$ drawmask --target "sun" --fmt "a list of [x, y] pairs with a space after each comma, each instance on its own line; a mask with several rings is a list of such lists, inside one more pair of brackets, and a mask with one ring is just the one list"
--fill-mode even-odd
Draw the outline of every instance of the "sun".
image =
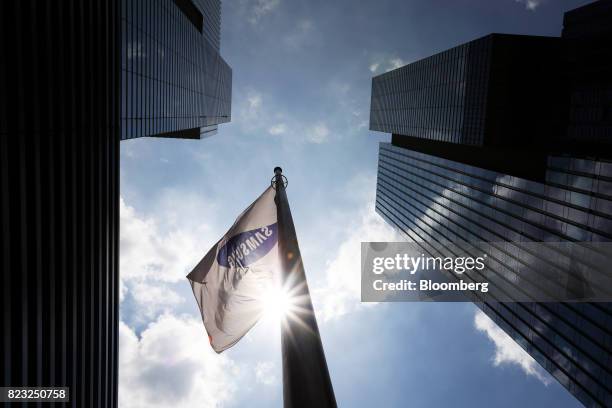
[[263, 313], [264, 317], [272, 318], [277, 321], [282, 321], [290, 315], [294, 303], [292, 298], [286, 290], [278, 285], [269, 289], [262, 298], [263, 306]]
[[260, 308], [261, 318], [267, 322], [279, 324], [283, 327], [288, 328], [294, 324], [298, 324], [305, 327], [304, 319], [312, 314], [312, 307], [309, 303], [309, 297], [305, 290], [305, 282], [296, 284], [294, 276], [282, 282], [276, 281], [260, 292], [261, 294], [258, 298], [258, 304]]

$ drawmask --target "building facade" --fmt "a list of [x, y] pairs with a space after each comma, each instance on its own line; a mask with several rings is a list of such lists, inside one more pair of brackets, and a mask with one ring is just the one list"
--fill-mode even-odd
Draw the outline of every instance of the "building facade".
[[[383, 142], [380, 147], [376, 204], [376, 211], [391, 225], [405, 234], [409, 240], [423, 244], [424, 250], [429, 251], [430, 243], [440, 247], [446, 242], [611, 241], [612, 237], [612, 162], [556, 156], [548, 157], [547, 181], [543, 183], [531, 181], [404, 148]], [[477, 304], [489, 316], [586, 406], [609, 406], [611, 402], [612, 370], [612, 305], [607, 303], [490, 303]]]
[[581, 141], [599, 142], [608, 144], [612, 143], [612, 79], [610, 75], [612, 71], [612, 31], [610, 22], [612, 21], [612, 2], [600, 1], [567, 12], [564, 16], [564, 24], [562, 36], [567, 44], [571, 85], [570, 113], [569, 120], [568, 135], [572, 140]]
[[216, 125], [230, 120], [231, 70], [219, 55], [220, 1], [161, 0], [157, 1], [99, 0], [63, 2], [30, 0], [0, 1], [0, 46], [4, 52], [0, 65], [0, 245], [1, 293], [0, 382], [4, 386], [69, 386], [71, 402], [61, 406], [84, 407], [117, 407], [119, 294], [119, 140], [142, 136], [199, 137], [213, 131]]
[[193, 138], [197, 139], [215, 134], [218, 124], [231, 121], [231, 100], [232, 70], [220, 55], [220, 1], [208, 0], [156, 0], [150, 1], [122, 0], [122, 58], [121, 75], [122, 83], [121, 140], [147, 136], [183, 138]]
[[562, 44], [560, 38], [499, 34], [491, 34], [377, 76], [372, 83], [370, 129], [378, 131], [401, 134], [425, 139], [473, 146], [504, 147], [526, 144], [534, 146], [558, 138], [565, 126], [564, 115], [558, 114], [567, 109], [567, 100], [561, 86], [562, 82], [561, 67], [564, 56]]
[[[586, 124], [575, 119], [580, 108], [578, 92], [599, 93], [612, 72], [597, 60], [597, 67], [589, 67], [583, 60], [579, 70], [575, 64], [573, 42], [562, 38], [520, 37], [518, 48], [538, 49], [555, 59], [549, 79], [540, 86], [520, 89], [521, 100], [544, 100], [543, 90], [550, 89], [557, 100], [541, 118], [521, 114], [520, 108], [505, 109], [516, 102], [516, 93], [508, 91], [508, 85], [525, 83], [525, 71], [504, 68], [504, 58], [496, 59], [494, 53], [511, 55], [515, 38], [504, 36], [507, 41], [497, 43], [494, 34], [373, 78], [371, 129], [392, 133], [391, 143], [380, 144], [375, 211], [410, 240], [421, 244], [424, 252], [448, 242], [612, 242], [612, 164], [609, 147], [602, 138], [584, 138]], [[478, 306], [586, 406], [612, 406], [612, 304], [606, 303], [525, 303], [477, 302]], [[587, 88], [582, 77], [574, 73], [608, 69], [606, 79], [600, 84], [592, 80]], [[566, 14], [564, 34], [577, 31], [568, 24], [575, 19], [572, 11]], [[604, 15], [582, 8], [580, 21], [585, 27], [585, 16]], [[606, 124], [589, 115], [588, 127], [596, 123], [598, 129], [605, 128]], [[509, 133], [504, 128], [513, 117], [520, 122]], [[470, 78], [466, 71], [478, 71], [480, 78]], [[468, 57], [478, 42], [478, 57]], [[467, 69], [469, 58], [475, 58], [475, 67]], [[540, 66], [537, 59], [533, 65], [537, 78]], [[593, 105], [603, 106], [602, 98], [594, 100]], [[601, 7], [602, 1], [587, 7]], [[548, 63], [542, 62], [543, 74]]]

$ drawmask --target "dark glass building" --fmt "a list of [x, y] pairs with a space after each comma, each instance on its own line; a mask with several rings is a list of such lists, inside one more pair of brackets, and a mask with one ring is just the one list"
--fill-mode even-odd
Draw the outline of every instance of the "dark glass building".
[[122, 83], [121, 140], [145, 136], [195, 138], [214, 135], [218, 124], [229, 122], [231, 118], [231, 69], [219, 54], [220, 32], [220, 1], [208, 0], [158, 0], [150, 1], [122, 0], [122, 58], [121, 77]]
[[108, 0], [71, 1], [9, 0], [0, 2], [0, 157], [0, 245], [1, 295], [0, 378], [1, 386], [70, 386], [70, 407], [115, 407], [117, 403], [119, 276], [118, 266], [119, 218], [119, 140], [142, 136], [199, 137], [214, 131], [216, 125], [230, 120], [231, 70], [219, 55], [220, 1], [163, 0], [149, 1]]
[[[575, 53], [598, 53], [601, 47], [610, 47], [600, 36], [609, 36], [612, 20], [602, 23], [597, 7], [609, 10], [610, 2], [598, 2], [566, 14], [563, 38], [519, 37], [494, 34], [373, 78], [370, 129], [393, 133], [391, 143], [380, 144], [376, 202], [376, 211], [390, 224], [428, 251], [432, 247], [427, 243], [442, 245], [446, 242], [593, 242], [612, 241], [612, 151], [605, 138], [586, 135], [594, 127], [601, 130], [607, 127], [602, 111], [604, 99], [590, 99], [593, 94], [601, 95], [612, 74], [610, 67], [597, 58], [577, 64]], [[608, 303], [521, 303], [478, 302], [478, 306], [544, 367], [580, 401], [587, 406], [612, 406], [612, 305]], [[513, 69], [527, 63], [506, 58], [520, 51], [525, 46], [525, 55], [545, 54], [531, 65], [536, 81], [528, 78], [529, 70]], [[512, 106], [523, 100], [528, 107], [534, 100], [542, 103], [552, 97], [549, 107], [541, 112], [523, 112], [524, 106]], [[601, 116], [585, 115], [589, 121], [577, 121], [578, 111], [587, 108], [581, 103], [587, 101]], [[590, 29], [589, 18], [596, 18], [599, 29]], [[601, 83], [585, 72], [599, 71]], [[565, 38], [571, 32], [575, 39]]]
[[418, 138], [474, 146], [500, 147], [515, 146], [520, 143], [533, 144], [558, 138], [564, 126], [564, 119], [558, 113], [566, 108], [564, 94], [561, 88], [562, 76], [559, 67], [563, 61], [562, 42], [559, 38], [498, 34], [491, 34], [375, 77], [372, 86], [370, 126], [373, 130], [409, 135]]
[[565, 13], [562, 36], [568, 47], [569, 73], [569, 78], [571, 82], [571, 93], [568, 137], [573, 140], [612, 143], [612, 75], [612, 31], [611, 27], [612, 15], [612, 2], [606, 1], [600, 1]]

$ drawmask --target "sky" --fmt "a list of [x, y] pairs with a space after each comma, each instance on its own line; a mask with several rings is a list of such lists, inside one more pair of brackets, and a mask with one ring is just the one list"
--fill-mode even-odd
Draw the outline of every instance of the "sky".
[[275, 166], [281, 166], [290, 183], [287, 190], [336, 398], [340, 406], [491, 407], [577, 407], [579, 403], [472, 303], [394, 303], [366, 304], [360, 302], [360, 242], [402, 240], [374, 211], [378, 143], [391, 140], [388, 134], [368, 131], [371, 77], [492, 32], [559, 36], [564, 12], [587, 2], [566, 0], [403, 0], [349, 1], [229, 0], [222, 3], [221, 54], [233, 69], [232, 122], [219, 126], [219, 134], [199, 141], [145, 138], [121, 142], [121, 216], [120, 267], [121, 279], [119, 401], [121, 407], [259, 407], [282, 406], [282, 382], [279, 323], [267, 315], [234, 347], [219, 355], [210, 348], [196, 303], [185, 276], [228, 229], [238, 215], [268, 187]]

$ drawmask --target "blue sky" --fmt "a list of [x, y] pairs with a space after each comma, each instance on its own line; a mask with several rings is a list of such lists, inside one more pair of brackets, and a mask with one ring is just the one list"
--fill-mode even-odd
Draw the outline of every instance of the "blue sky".
[[399, 239], [373, 211], [378, 142], [390, 140], [389, 135], [368, 131], [371, 76], [492, 32], [559, 36], [563, 12], [586, 2], [582, 1], [527, 0], [341, 1], [236, 0], [223, 2], [221, 54], [233, 68], [232, 123], [220, 126], [218, 135], [204, 140], [140, 139], [121, 142], [121, 248], [120, 405], [125, 408], [138, 407], [244, 406], [255, 407], [282, 406], [279, 326], [267, 316], [235, 347], [218, 356], [210, 349], [191, 290], [184, 276], [230, 226], [237, 215], [268, 186], [274, 166], [280, 165], [289, 179], [288, 193], [338, 404], [349, 407], [392, 406], [572, 407], [580, 405], [471, 304], [432, 304], [404, 303], [365, 305], [359, 302], [359, 242]]

